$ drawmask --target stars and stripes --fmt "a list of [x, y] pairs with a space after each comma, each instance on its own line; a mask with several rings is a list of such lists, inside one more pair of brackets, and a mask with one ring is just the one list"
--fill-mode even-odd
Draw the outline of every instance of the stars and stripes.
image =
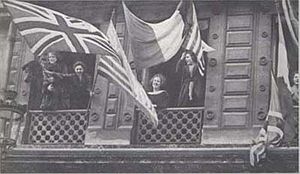
[[195, 8], [194, 3], [190, 2], [191, 3], [187, 5], [191, 6], [188, 9], [193, 8], [186, 13], [193, 13], [191, 14], [186, 15], [186, 18], [192, 18], [190, 19], [186, 19], [186, 25], [190, 26], [189, 27], [188, 31], [185, 37], [185, 39], [182, 45], [183, 48], [187, 50], [191, 50], [195, 55], [197, 58], [198, 69], [200, 73], [201, 76], [204, 76], [205, 68], [205, 61], [203, 55], [202, 57], [204, 50], [205, 52], [209, 52], [214, 51], [214, 49], [210, 47], [201, 39], [201, 35], [197, 20], [197, 17]]
[[[132, 91], [126, 91], [129, 96], [133, 98], [136, 102], [140, 109], [145, 113], [150, 113], [145, 115], [155, 124], [153, 125], [157, 125], [158, 121], [157, 115], [152, 103], [147, 94], [142, 86], [138, 81], [133, 73], [127, 60], [127, 57], [118, 38], [116, 30], [111, 19], [106, 34], [110, 40], [112, 46], [116, 51], [124, 63], [124, 72], [126, 72], [132, 88]], [[102, 66], [99, 67], [102, 68]]]

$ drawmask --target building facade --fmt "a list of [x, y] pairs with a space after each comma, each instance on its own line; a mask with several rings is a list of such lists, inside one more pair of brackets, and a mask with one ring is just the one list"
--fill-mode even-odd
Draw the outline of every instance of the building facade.
[[[206, 67], [206, 72], [202, 82], [206, 85], [203, 89], [203, 104], [196, 107], [176, 107], [177, 98], [180, 88], [180, 74], [175, 73], [175, 67], [180, 55], [176, 55], [168, 62], [146, 69], [135, 69], [129, 43], [121, 1], [32, 1], [30, 2], [88, 21], [105, 32], [114, 8], [116, 12], [113, 20], [120, 40], [134, 71], [146, 90], [150, 89], [149, 79], [156, 73], [163, 73], [167, 79], [165, 88], [170, 94], [170, 107], [158, 112], [159, 124], [156, 128], [149, 122], [124, 92], [112, 82], [97, 73], [95, 63], [102, 55], [88, 55], [65, 53], [61, 53], [61, 61], [68, 65], [67, 69], [71, 70], [71, 66], [77, 59], [85, 61], [90, 76], [94, 77], [94, 95], [91, 99], [90, 109], [74, 109], [50, 111], [45, 111], [35, 107], [41, 105], [35, 103], [33, 82], [29, 83], [24, 81], [28, 74], [21, 67], [28, 62], [36, 59], [12, 22], [9, 13], [2, 5], [0, 9], [1, 35], [1, 51], [0, 88], [17, 92], [17, 103], [28, 105], [25, 119], [21, 125], [16, 147], [10, 149], [3, 158], [1, 169], [6, 172], [149, 172], [298, 172], [298, 147], [286, 147], [270, 149], [267, 162], [261, 167], [251, 168], [249, 162], [249, 148], [252, 141], [257, 135], [265, 120], [268, 112], [270, 96], [271, 72], [274, 67], [276, 58], [278, 37], [276, 4], [272, 1], [194, 1], [195, 5], [202, 39], [216, 50], [205, 55]], [[129, 9], [140, 18], [148, 22], [158, 22], [170, 17], [177, 5], [178, 1], [125, 1]], [[298, 107], [294, 106], [295, 112], [298, 112]]]

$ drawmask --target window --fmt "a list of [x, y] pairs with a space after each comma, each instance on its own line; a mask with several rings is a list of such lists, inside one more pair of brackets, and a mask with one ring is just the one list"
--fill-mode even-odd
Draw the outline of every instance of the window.
[[[169, 94], [169, 107], [176, 107], [178, 102], [178, 99], [182, 84], [183, 77], [182, 76], [182, 72], [177, 72], [176, 74], [176, 65], [181, 56], [183, 50], [180, 50], [172, 59], [167, 62], [158, 65], [150, 68], [149, 70], [149, 74], [148, 78], [150, 81], [150, 79], [153, 75], [158, 73], [163, 74], [166, 78], [166, 82], [164, 86], [163, 87]], [[201, 32], [201, 39], [205, 41], [207, 43], [208, 38], [209, 26], [209, 19], [202, 19], [204, 20], [199, 20], [199, 25]], [[205, 79], [206, 79], [205, 75], [200, 77], [200, 83], [201, 83], [200, 87], [196, 90], [200, 91], [201, 100], [199, 106], [204, 106], [205, 88]], [[149, 90], [151, 89], [151, 85], [148, 81], [146, 89]], [[205, 63], [207, 58], [206, 53], [203, 54]]]
[[26, 82], [30, 82], [30, 94], [28, 106], [30, 110], [54, 110], [77, 109], [86, 109], [89, 102], [90, 92], [92, 87], [95, 65], [95, 55], [89, 54], [82, 54], [66, 52], [53, 52], [41, 56], [23, 66], [27, 73], [25, 80]]

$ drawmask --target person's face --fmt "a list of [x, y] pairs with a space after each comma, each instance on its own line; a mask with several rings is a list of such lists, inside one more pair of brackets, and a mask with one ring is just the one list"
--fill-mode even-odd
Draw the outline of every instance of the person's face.
[[189, 65], [190, 65], [194, 63], [191, 55], [190, 54], [186, 54], [185, 56], [185, 60], [188, 66]]
[[161, 79], [158, 77], [154, 77], [152, 84], [152, 87], [155, 89], [159, 89], [161, 85]]
[[47, 60], [48, 61], [46, 57], [41, 57], [40, 60], [40, 64], [43, 65], [47, 64]]
[[80, 74], [82, 74], [84, 71], [84, 69], [82, 65], [77, 65], [75, 68], [75, 73]]
[[57, 58], [55, 54], [53, 53], [49, 53], [48, 55], [49, 59], [48, 57], [49, 61], [49, 63], [52, 64], [57, 62]]
[[48, 81], [52, 83], [55, 81], [54, 77], [52, 76], [48, 78]]
[[295, 84], [298, 85], [299, 83], [299, 73], [297, 73], [295, 74], [293, 79]]

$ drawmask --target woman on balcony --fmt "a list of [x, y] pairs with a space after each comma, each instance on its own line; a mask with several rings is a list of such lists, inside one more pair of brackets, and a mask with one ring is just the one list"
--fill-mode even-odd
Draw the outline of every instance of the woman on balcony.
[[68, 108], [68, 104], [64, 99], [63, 97], [65, 93], [63, 78], [62, 74], [67, 72], [66, 67], [62, 65], [58, 58], [57, 53], [51, 52], [50, 51], [47, 55], [47, 59], [48, 58], [46, 62], [41, 62], [41, 65], [43, 69], [43, 84], [42, 91], [43, 97], [42, 102], [40, 108], [44, 110], [49, 110], [66, 109]]
[[166, 80], [166, 78], [161, 74], [156, 74], [151, 78], [150, 83], [152, 87], [152, 91], [147, 93], [149, 94], [148, 95], [153, 104], [156, 109], [162, 109], [167, 107], [168, 105], [168, 100], [169, 96], [166, 90], [162, 90], [161, 88], [164, 84]]
[[294, 105], [298, 105], [299, 101], [299, 74], [297, 71], [295, 74], [294, 72], [293, 80], [294, 84], [291, 88], [292, 97]]
[[201, 78], [197, 65], [197, 61], [196, 57], [192, 51], [188, 50], [186, 50], [182, 55], [176, 66], [176, 72], [177, 72], [181, 73], [182, 77], [181, 88], [179, 94], [179, 96], [177, 106], [182, 107], [200, 106], [202, 105], [201, 88]]
[[74, 63], [73, 67], [73, 71], [76, 73], [69, 77], [69, 78], [71, 90], [70, 95], [70, 99], [71, 109], [87, 109], [89, 100], [91, 93], [91, 78], [86, 72], [86, 66], [82, 61], [78, 61]]

